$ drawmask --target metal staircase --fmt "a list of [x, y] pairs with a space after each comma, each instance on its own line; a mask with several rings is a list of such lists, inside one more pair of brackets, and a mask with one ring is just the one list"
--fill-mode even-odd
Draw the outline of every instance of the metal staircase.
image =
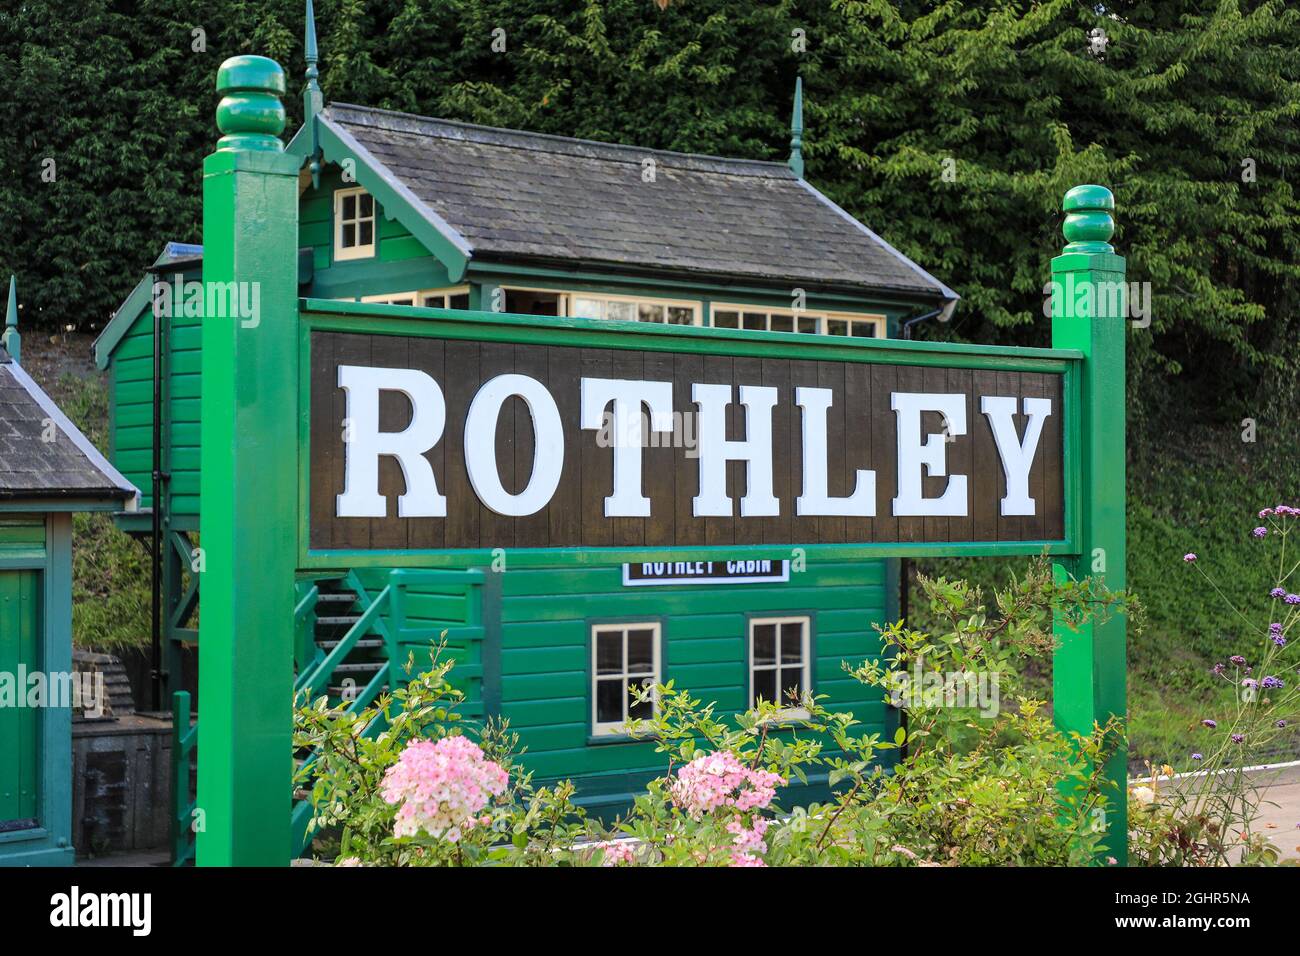
[[[356, 571], [296, 583], [297, 599], [294, 616], [296, 677], [293, 689], [296, 705], [326, 695], [330, 703], [357, 714], [406, 677], [403, 669], [409, 652], [418, 655], [436, 641], [444, 642], [446, 655], [457, 660], [452, 680], [467, 696], [459, 712], [468, 719], [481, 718], [497, 693], [485, 687], [482, 649], [487, 623], [495, 614], [485, 608], [485, 573], [480, 570], [399, 570], [390, 571], [382, 589], [367, 588]], [[174, 700], [175, 727], [173, 737], [173, 864], [183, 865], [194, 857], [194, 835], [189, 824], [195, 804], [194, 789], [198, 724], [189, 722], [189, 695], [181, 693]], [[307, 792], [295, 792], [292, 819], [295, 854], [301, 854], [310, 841], [311, 807]], [[309, 766], [315, 754], [295, 754], [297, 767]], [[366, 731], [369, 736], [381, 731], [382, 720], [373, 721]]]
[[[295, 689], [300, 690], [319, 666], [348, 639], [349, 634], [364, 617], [364, 607], [374, 602], [368, 599], [363, 604], [359, 590], [345, 578], [318, 581], [314, 586], [316, 591], [315, 612], [312, 618], [311, 636], [317, 652], [309, 662], [299, 662], [299, 674]], [[353, 640], [345, 656], [333, 667], [331, 678], [324, 686], [331, 705], [355, 701], [360, 688], [367, 688], [380, 672], [386, 672], [389, 661], [385, 639], [372, 630], [372, 636], [360, 636]], [[390, 687], [386, 681], [378, 686], [378, 694], [387, 691]]]

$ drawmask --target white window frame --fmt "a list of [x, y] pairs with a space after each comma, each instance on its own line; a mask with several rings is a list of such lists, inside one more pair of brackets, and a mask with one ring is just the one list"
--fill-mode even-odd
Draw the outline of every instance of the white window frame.
[[445, 305], [438, 306], [426, 306], [434, 308], [449, 308], [447, 303], [452, 296], [459, 295], [468, 295], [470, 290], [468, 285], [386, 293], [366, 296], [361, 297], [360, 301], [367, 303], [390, 304], [404, 304], [393, 301], [399, 299], [410, 299], [413, 306], [424, 307], [423, 300], [430, 296], [441, 296]]
[[[503, 307], [505, 293], [512, 292], [524, 292], [553, 294], [557, 296], [557, 317], [567, 317], [569, 313], [569, 293], [560, 289], [526, 286], [505, 285], [499, 286], [503, 294]], [[484, 311], [492, 311], [489, 301]], [[536, 316], [541, 319], [548, 316]]]
[[[632, 729], [628, 722], [630, 696], [623, 699], [623, 720], [612, 721], [598, 721], [598, 683], [602, 680], [618, 679], [625, 683], [632, 678], [652, 678], [655, 685], [662, 683], [662, 624], [657, 621], [634, 621], [591, 624], [590, 629], [590, 679], [589, 684], [591, 733], [593, 737], [627, 737]], [[628, 632], [633, 630], [649, 630], [653, 632], [652, 644], [653, 674], [630, 673], [628, 669]], [[600, 674], [598, 670], [598, 646], [600, 633], [620, 632], [623, 636], [622, 674]], [[657, 714], [659, 710], [657, 692], [652, 692], [652, 713]]]
[[[876, 327], [875, 338], [882, 339], [886, 337], [888, 325], [886, 316], [882, 314], [819, 310], [810, 308], [799, 310], [769, 307], [764, 305], [727, 303], [714, 303], [710, 311], [710, 325], [717, 312], [739, 312], [738, 323], [743, 323], [743, 313], [766, 314], [767, 331], [771, 331], [771, 317], [775, 315], [792, 318], [795, 331], [787, 334], [811, 334], [797, 332], [797, 323], [800, 318], [811, 318], [816, 320], [818, 325], [816, 334], [829, 335], [828, 323], [833, 320], [843, 320], [851, 323], [869, 323]], [[742, 324], [738, 324], [738, 329], [745, 330]]]
[[[378, 203], [363, 187], [335, 190], [333, 223], [334, 241], [334, 261], [345, 261], [375, 257], [377, 248], [378, 220]], [[361, 222], [370, 221], [372, 226], [372, 238], [368, 245], [359, 244], [346, 248], [342, 245], [343, 233], [343, 200], [349, 196], [358, 197], [356, 208], [357, 218], [347, 221], [356, 224], [359, 235]], [[370, 195], [372, 199], [371, 217], [361, 217], [360, 212], [360, 199], [361, 195]]]
[[[679, 308], [690, 309], [692, 313], [692, 325], [697, 327], [702, 325], [703, 319], [702, 303], [697, 300], [687, 300], [617, 294], [610, 294], [598, 292], [567, 292], [569, 306], [568, 317], [578, 317], [573, 308], [574, 301], [578, 299], [600, 300], [602, 302], [627, 302], [639, 307], [642, 304], [663, 306], [665, 311], [669, 308]], [[599, 320], [606, 321], [606, 315], [595, 317]], [[668, 323], [665, 317], [664, 323], [654, 323], [668, 325], [677, 323]], [[634, 321], [641, 321], [638, 316]], [[588, 316], [581, 316], [585, 318], [592, 318]]]
[[[801, 673], [800, 690], [803, 695], [812, 693], [811, 631], [812, 623], [810, 615], [788, 615], [782, 616], [750, 617], [747, 622], [748, 679], [747, 709], [755, 706], [756, 702], [754, 677], [756, 671], [777, 671], [776, 692], [780, 697], [780, 671], [790, 667], [781, 663], [780, 629], [782, 624], [797, 623], [802, 625], [801, 644]], [[754, 651], [755, 633], [757, 625], [774, 625], [776, 629], [776, 645], [774, 649], [774, 664], [758, 666]], [[783, 706], [778, 719], [785, 720], [807, 719], [810, 715], [806, 708]], [[784, 702], [779, 699], [773, 702], [780, 705]]]

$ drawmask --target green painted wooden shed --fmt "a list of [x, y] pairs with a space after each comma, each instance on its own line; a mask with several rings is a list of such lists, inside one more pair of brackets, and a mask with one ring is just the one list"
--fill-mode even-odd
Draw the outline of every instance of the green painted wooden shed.
[[[886, 337], [926, 318], [950, 317], [958, 296], [822, 193], [804, 177], [801, 92], [796, 88], [789, 162], [770, 162], [671, 152], [483, 126], [340, 103], [325, 104], [316, 81], [316, 42], [308, 4], [306, 121], [287, 148], [300, 158], [299, 284], [302, 297], [387, 304], [402, 309], [464, 309], [827, 336]], [[395, 626], [390, 614], [362, 618], [395, 570], [414, 567], [466, 572], [453, 584], [414, 586], [404, 614], [450, 627], [472, 714], [506, 716], [529, 750], [525, 759], [540, 781], [574, 777], [581, 801], [597, 809], [622, 805], [660, 766], [651, 743], [631, 741], [617, 726], [628, 716], [627, 685], [669, 678], [732, 713], [797, 684], [885, 733], [893, 730], [895, 714], [841, 672], [841, 661], [879, 652], [873, 625], [898, 615], [898, 561], [862, 558], [818, 561], [792, 575], [787, 567], [765, 575], [712, 573], [747, 554], [732, 527], [720, 521], [700, 530], [714, 567], [675, 565], [681, 554], [657, 548], [634, 528], [576, 563], [540, 538], [502, 532], [510, 573], [494, 575], [481, 559], [419, 541], [366, 538], [372, 553], [353, 561], [331, 542], [311, 542], [293, 587], [299, 596], [299, 680], [361, 622], [371, 631], [327, 683], [335, 697], [387, 685], [398, 676], [378, 632]], [[117, 519], [132, 534], [158, 536], [162, 679], [175, 681], [175, 648], [198, 639], [191, 620], [201, 597], [194, 536], [199, 522], [200, 291], [193, 309], [187, 285], [201, 279], [202, 248], [173, 243], [152, 263], [95, 344], [95, 358], [112, 382], [111, 459], [144, 492], [141, 510]], [[402, 492], [401, 471], [384, 461], [380, 485], [392, 499]]]
[[21, 354], [14, 289], [11, 280], [8, 324], [0, 352], [0, 865], [69, 865], [73, 862], [71, 717], [73, 704], [94, 702], [72, 696], [72, 513], [82, 511], [121, 511], [133, 509], [139, 500], [136, 488], [90, 443], [19, 364]]

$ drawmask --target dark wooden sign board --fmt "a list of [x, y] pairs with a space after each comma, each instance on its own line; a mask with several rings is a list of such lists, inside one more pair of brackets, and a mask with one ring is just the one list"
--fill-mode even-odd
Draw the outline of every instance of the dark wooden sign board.
[[[311, 550], [422, 550], [498, 548], [656, 547], [915, 542], [1053, 542], [1065, 538], [1063, 376], [1059, 373], [728, 355], [724, 339], [708, 354], [314, 330], [310, 338], [309, 542]], [[693, 497], [699, 493], [698, 453], [661, 439], [643, 448], [642, 493], [651, 500], [650, 517], [605, 517], [604, 500], [613, 490], [613, 448], [599, 446], [597, 432], [578, 427], [582, 378], [671, 381], [673, 412], [694, 415], [693, 383], [731, 385], [727, 440], [745, 439], [745, 411], [736, 398], [739, 385], [774, 387], [779, 398], [772, 412], [773, 491], [780, 504], [777, 516], [740, 517], [739, 501], [746, 492], [745, 462], [727, 463], [727, 491], [736, 505], [732, 517], [704, 517], [693, 514]], [[446, 503], [446, 517], [397, 517], [396, 499], [408, 489], [395, 457], [379, 457], [379, 491], [388, 503], [386, 517], [337, 517], [337, 501], [345, 486], [347, 394], [339, 384], [339, 366], [421, 370], [436, 382], [445, 401], [446, 419], [441, 439], [425, 454]], [[542, 384], [553, 398], [564, 428], [562, 477], [547, 505], [536, 513], [515, 517], [499, 514], [478, 500], [467, 470], [465, 424], [470, 405], [484, 383], [507, 372], [527, 376]], [[968, 476], [964, 516], [895, 516], [899, 417], [890, 404], [897, 393], [937, 393], [962, 395], [967, 428], [960, 434], [946, 434], [942, 414], [922, 412], [919, 440], [938, 434], [946, 446], [946, 474], [922, 477], [923, 497], [941, 497], [955, 474]], [[794, 401], [798, 386], [829, 389], [833, 399], [827, 415], [828, 492], [833, 497], [849, 496], [858, 469], [875, 470], [875, 516], [797, 516], [795, 504], [803, 486], [802, 410]], [[979, 406], [982, 396], [1014, 397], [1016, 440], [1025, 436], [1024, 398], [1045, 398], [1051, 402], [1028, 477], [1033, 515], [1000, 515], [1007, 482], [990, 422]], [[493, 441], [501, 485], [516, 494], [528, 484], [534, 460], [534, 422], [523, 399], [507, 398], [493, 434], [471, 435], [473, 441]], [[411, 423], [412, 402], [400, 391], [380, 391], [379, 429], [399, 433]]]

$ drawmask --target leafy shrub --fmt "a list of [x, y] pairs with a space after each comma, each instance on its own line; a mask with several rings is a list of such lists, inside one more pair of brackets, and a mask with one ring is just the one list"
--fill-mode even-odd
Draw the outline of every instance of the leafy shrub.
[[[922, 579], [939, 630], [929, 634], [894, 625], [880, 629], [887, 657], [844, 668], [904, 711], [907, 725], [890, 740], [857, 731], [852, 714], [832, 712], [807, 693], [782, 702], [759, 701], [755, 708], [728, 720], [671, 682], [635, 693], [658, 700], [655, 716], [628, 728], [631, 734], [654, 739], [668, 766], [623, 816], [607, 827], [586, 818], [573, 802], [573, 784], [535, 790], [516, 758], [518, 739], [499, 723], [469, 732], [456, 711], [462, 696], [446, 682], [451, 663], [439, 663], [355, 716], [320, 699], [297, 710], [295, 746], [316, 754], [299, 772], [300, 782], [310, 787], [318, 849], [352, 865], [668, 865], [672, 866], [1082, 864], [1103, 852], [1106, 794], [1099, 771], [1120, 730], [1115, 724], [1071, 736], [1054, 729], [1039, 701], [1021, 695], [1006, 709], [999, 698], [962, 701], [948, 684], [938, 697], [900, 687], [898, 674], [997, 676], [993, 687], [1019, 688], [1019, 665], [1052, 652], [1052, 615], [1074, 623], [1124, 607], [1125, 600], [1087, 582], [1054, 582], [1048, 565], [1040, 560], [986, 605], [981, 591], [962, 582]], [[785, 806], [782, 788], [824, 774], [834, 793], [827, 803]], [[901, 752], [890, 770], [876, 758], [893, 749]]]
[[[1300, 703], [1294, 646], [1300, 613], [1300, 588], [1295, 582], [1300, 563], [1288, 549], [1288, 540], [1300, 524], [1300, 509], [1279, 505], [1261, 510], [1251, 531], [1239, 527], [1239, 534], [1255, 542], [1261, 553], [1254, 562], [1258, 573], [1245, 580], [1235, 579], [1230, 595], [1205, 565], [1214, 563], [1214, 552], [1185, 554], [1183, 562], [1203, 593], [1216, 596], [1225, 608], [1238, 642], [1235, 652], [1218, 660], [1210, 670], [1211, 677], [1232, 689], [1228, 704], [1200, 720], [1200, 742], [1189, 758], [1202, 772], [1163, 788], [1154, 773], [1149, 783], [1130, 789], [1133, 825], [1133, 851], [1138, 863], [1203, 866], [1277, 862], [1277, 849], [1254, 827], [1261, 798], [1244, 768], [1264, 762], [1299, 717]], [[1267, 584], [1258, 583], [1259, 574], [1267, 574]]]

